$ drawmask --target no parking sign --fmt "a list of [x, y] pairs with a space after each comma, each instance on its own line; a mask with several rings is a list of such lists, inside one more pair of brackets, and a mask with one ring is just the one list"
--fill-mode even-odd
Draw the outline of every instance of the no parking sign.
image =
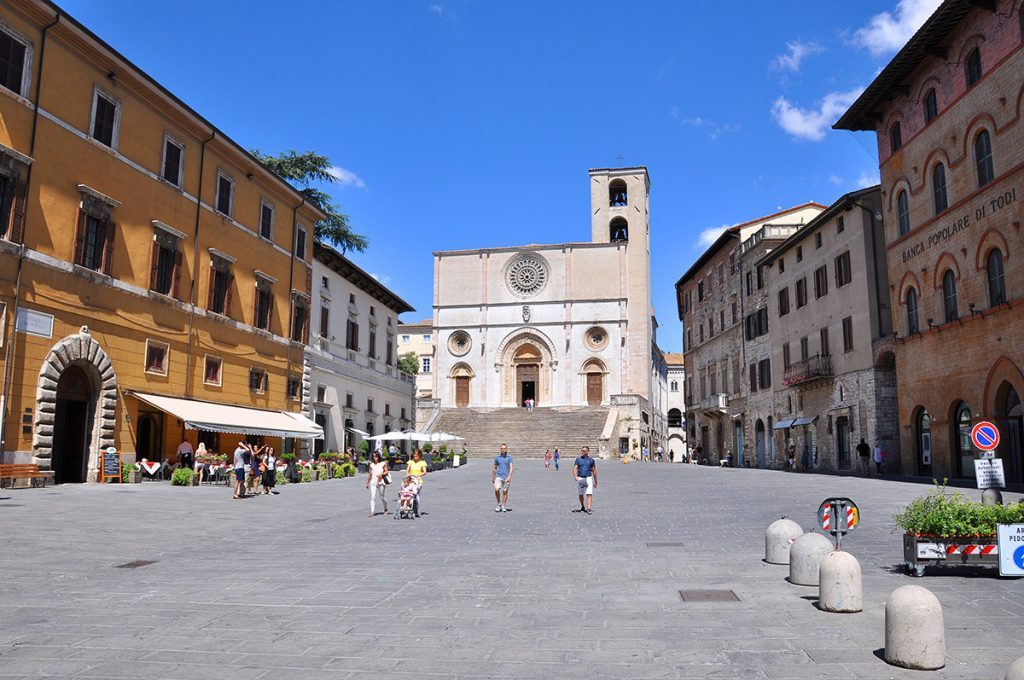
[[973, 444], [980, 450], [984, 452], [994, 451], [999, 445], [1000, 441], [1000, 436], [998, 428], [992, 423], [988, 421], [981, 421], [972, 427], [971, 436]]

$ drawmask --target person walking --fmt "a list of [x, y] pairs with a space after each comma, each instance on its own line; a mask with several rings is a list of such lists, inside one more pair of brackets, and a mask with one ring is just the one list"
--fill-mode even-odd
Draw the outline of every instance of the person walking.
[[406, 473], [416, 485], [418, 489], [413, 505], [414, 514], [418, 517], [422, 510], [422, 489], [425, 475], [427, 474], [428, 468], [427, 463], [422, 459], [422, 454], [419, 448], [414, 448], [410, 459], [407, 464]]
[[559, 448], [556, 446], [553, 452], [553, 458], [554, 470], [557, 471], [559, 470], [560, 454]]
[[884, 452], [880, 446], [874, 447], [873, 457], [876, 467], [876, 473], [879, 478], [882, 474], [882, 468], [884, 461]]
[[233, 499], [241, 499], [246, 497], [244, 492], [245, 476], [245, 453], [251, 454], [244, 442], [239, 442], [233, 453], [233, 460], [235, 479]]
[[581, 512], [592, 515], [592, 501], [594, 491], [597, 487], [596, 461], [588, 455], [590, 451], [588, 446], [582, 446], [580, 452], [580, 456], [575, 459], [573, 467], [573, 475], [577, 485]]
[[660, 463], [664, 462], [664, 451], [663, 447], [659, 444], [656, 448], [655, 453], [657, 462]]
[[508, 506], [508, 498], [511, 479], [514, 469], [513, 458], [508, 454], [507, 444], [501, 443], [499, 455], [495, 457], [492, 469], [492, 483], [494, 487], [497, 504], [494, 512], [508, 512], [512, 510]]
[[856, 450], [860, 459], [862, 471], [865, 477], [870, 475], [870, 460], [872, 452], [870, 447], [862, 436]]
[[183, 439], [177, 448], [177, 456], [180, 467], [194, 469], [194, 450], [192, 445], [187, 439]]
[[376, 515], [376, 504], [379, 500], [383, 508], [383, 514], [388, 514], [386, 497], [385, 494], [387, 482], [387, 477], [389, 473], [387, 462], [382, 460], [381, 452], [378, 450], [373, 452], [369, 468], [366, 488], [370, 490], [370, 511], [369, 516], [372, 517]]
[[546, 449], [544, 456], [544, 463], [546, 470], [550, 470], [552, 463], [552, 454], [550, 449]]
[[263, 493], [266, 495], [277, 494], [274, 490], [276, 483], [276, 470], [277, 460], [274, 454], [274, 449], [269, 446], [261, 464]]

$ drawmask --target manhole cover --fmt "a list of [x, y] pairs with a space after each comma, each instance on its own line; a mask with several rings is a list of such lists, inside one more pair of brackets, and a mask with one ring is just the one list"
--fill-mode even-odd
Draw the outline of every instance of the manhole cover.
[[732, 602], [739, 601], [738, 596], [731, 590], [680, 590], [679, 593], [684, 602]]
[[649, 548], [676, 547], [684, 547], [684, 544], [681, 542], [648, 542], [644, 545]]
[[150, 565], [156, 563], [156, 560], [136, 560], [128, 563], [117, 565], [116, 568], [125, 568], [132, 569]]

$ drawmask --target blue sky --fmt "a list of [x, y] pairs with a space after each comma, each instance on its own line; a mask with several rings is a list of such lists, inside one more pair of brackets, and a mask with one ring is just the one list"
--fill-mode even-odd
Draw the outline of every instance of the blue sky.
[[940, 0], [859, 0], [855, 2], [712, 3], [684, 2], [431, 0], [306, 2], [64, 0], [61, 6], [247, 148], [315, 150], [330, 156], [343, 180], [331, 190], [356, 229], [370, 238], [370, 250], [350, 257], [417, 308], [405, 321], [432, 316], [432, 250], [589, 240], [588, 167], [647, 165], [652, 179], [652, 269], [660, 345], [669, 352], [682, 348], [672, 286], [721, 228], [809, 200], [828, 204], [844, 193], [878, 181], [874, 135], [832, 131], [829, 126], [932, 11]]

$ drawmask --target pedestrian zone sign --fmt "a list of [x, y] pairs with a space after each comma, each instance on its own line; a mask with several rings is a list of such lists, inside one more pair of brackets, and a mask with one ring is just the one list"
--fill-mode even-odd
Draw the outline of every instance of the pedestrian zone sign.
[[1001, 576], [1024, 576], [1024, 524], [1015, 524], [1013, 525], [998, 525], [998, 535], [999, 571]]

